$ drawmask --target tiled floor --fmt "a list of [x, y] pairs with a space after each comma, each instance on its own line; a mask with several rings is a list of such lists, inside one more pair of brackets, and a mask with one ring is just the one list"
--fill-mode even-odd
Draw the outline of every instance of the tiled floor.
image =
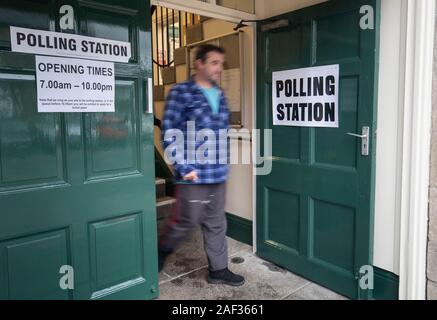
[[234, 287], [223, 285], [212, 285], [207, 283], [207, 260], [204, 252], [201, 232], [198, 228], [194, 233], [187, 238], [179, 249], [167, 259], [164, 269], [160, 274], [160, 300], [283, 300], [342, 300], [346, 298], [326, 289], [258, 257], [252, 253], [252, 247], [228, 238], [229, 258], [229, 269], [246, 277], [246, 283], [240, 287]]

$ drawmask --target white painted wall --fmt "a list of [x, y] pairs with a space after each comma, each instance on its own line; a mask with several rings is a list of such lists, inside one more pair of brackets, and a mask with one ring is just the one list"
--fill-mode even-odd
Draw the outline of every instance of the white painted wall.
[[[229, 178], [227, 182], [226, 211], [235, 215], [251, 221], [253, 220], [253, 209], [252, 204], [253, 200], [252, 189], [252, 166], [240, 164], [238, 165], [230, 165], [230, 171]], [[246, 143], [238, 142], [239, 150], [243, 150], [246, 152], [250, 152], [250, 144], [248, 147]]]
[[[229, 178], [227, 182], [227, 193], [225, 211], [248, 220], [252, 220], [253, 212], [253, 208], [252, 204], [253, 200], [252, 189], [252, 169], [251, 165], [238, 164], [230, 166], [230, 171]], [[252, 114], [254, 107], [252, 96], [253, 61], [252, 57], [253, 37], [252, 26], [239, 29], [244, 31], [243, 38], [244, 57], [243, 61], [244, 79], [243, 83], [245, 96], [243, 110], [243, 127], [250, 129], [252, 125]], [[228, 22], [215, 19], [210, 19], [203, 22], [203, 34], [205, 39], [216, 37], [234, 31], [235, 23]], [[250, 146], [244, 146], [246, 144], [239, 142], [239, 151], [244, 147], [246, 152], [250, 152]]]
[[[230, 173], [227, 185], [227, 194], [226, 211], [235, 215], [251, 221], [253, 220], [253, 196], [251, 191], [253, 182], [252, 169], [251, 165], [244, 164], [230, 165]], [[243, 40], [244, 44], [243, 61], [244, 78], [243, 82], [244, 92], [243, 127], [247, 129], [252, 128], [252, 114], [255, 109], [255, 104], [252, 98], [253, 94], [252, 85], [252, 79], [254, 76], [252, 53], [253, 41], [254, 41], [252, 27], [245, 27], [240, 30], [244, 30]], [[251, 146], [240, 141], [238, 144], [238, 148], [246, 153], [251, 153]]]
[[402, 142], [402, 104], [400, 92], [402, 75], [401, 70], [401, 42], [402, 36], [401, 9], [402, 1], [396, 0], [383, 0], [381, 4], [381, 27], [379, 77], [379, 84], [377, 130], [376, 182], [375, 199], [374, 265], [399, 275], [400, 197], [400, 184], [402, 152], [401, 148]]

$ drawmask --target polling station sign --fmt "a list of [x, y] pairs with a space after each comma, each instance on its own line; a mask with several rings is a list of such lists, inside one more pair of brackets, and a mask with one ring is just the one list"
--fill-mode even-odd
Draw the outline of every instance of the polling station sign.
[[272, 77], [272, 98], [273, 124], [281, 126], [320, 127], [326, 127], [337, 128], [339, 125], [339, 110], [338, 106], [339, 80], [339, 65], [329, 65], [327, 66], [322, 66], [274, 72]]
[[85, 36], [54, 32], [16, 27], [10, 26], [11, 47], [12, 51], [19, 52], [43, 55], [60, 56], [118, 62], [128, 62], [131, 56], [131, 46], [129, 42], [125, 42]]
[[114, 102], [115, 78], [114, 63], [79, 59], [65, 58], [45, 56], [35, 56], [36, 64], [37, 98], [38, 112], [115, 112]]

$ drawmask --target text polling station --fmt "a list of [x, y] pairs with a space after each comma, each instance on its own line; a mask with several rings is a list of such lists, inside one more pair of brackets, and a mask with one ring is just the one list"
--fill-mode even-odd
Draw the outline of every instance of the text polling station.
[[272, 99], [273, 125], [311, 127], [330, 127], [337, 128], [339, 125], [339, 108], [338, 104], [339, 80], [339, 65], [322, 66], [274, 72], [272, 76]]

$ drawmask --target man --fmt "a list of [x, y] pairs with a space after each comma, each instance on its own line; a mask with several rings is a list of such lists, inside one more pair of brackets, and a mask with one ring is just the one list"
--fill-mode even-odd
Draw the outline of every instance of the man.
[[[173, 87], [168, 96], [163, 120], [162, 135], [163, 144], [167, 156], [172, 152], [167, 149], [174, 143], [176, 137], [171, 134], [176, 130], [183, 132], [184, 142], [183, 152], [176, 155], [177, 161], [173, 164], [176, 174], [176, 183], [175, 194], [177, 201], [172, 216], [167, 223], [167, 230], [161, 238], [159, 244], [159, 271], [163, 267], [165, 259], [194, 227], [199, 224], [202, 228], [204, 245], [209, 265], [208, 283], [225, 284], [235, 286], [242, 286], [245, 281], [244, 277], [232, 273], [228, 268], [228, 258], [226, 234], [227, 223], [224, 210], [225, 200], [225, 189], [228, 172], [228, 159], [227, 136], [218, 134], [229, 128], [229, 112], [226, 99], [218, 84], [225, 60], [225, 53], [222, 48], [212, 45], [202, 45], [197, 50], [195, 60], [196, 74], [189, 80]], [[197, 132], [206, 129], [214, 131], [215, 140], [198, 142], [194, 138]], [[214, 161], [203, 161], [199, 161], [199, 148], [205, 143], [209, 147], [206, 156], [210, 160], [212, 155]], [[225, 142], [225, 151], [223, 154], [223, 142]], [[204, 152], [200, 153], [205, 156]]]

